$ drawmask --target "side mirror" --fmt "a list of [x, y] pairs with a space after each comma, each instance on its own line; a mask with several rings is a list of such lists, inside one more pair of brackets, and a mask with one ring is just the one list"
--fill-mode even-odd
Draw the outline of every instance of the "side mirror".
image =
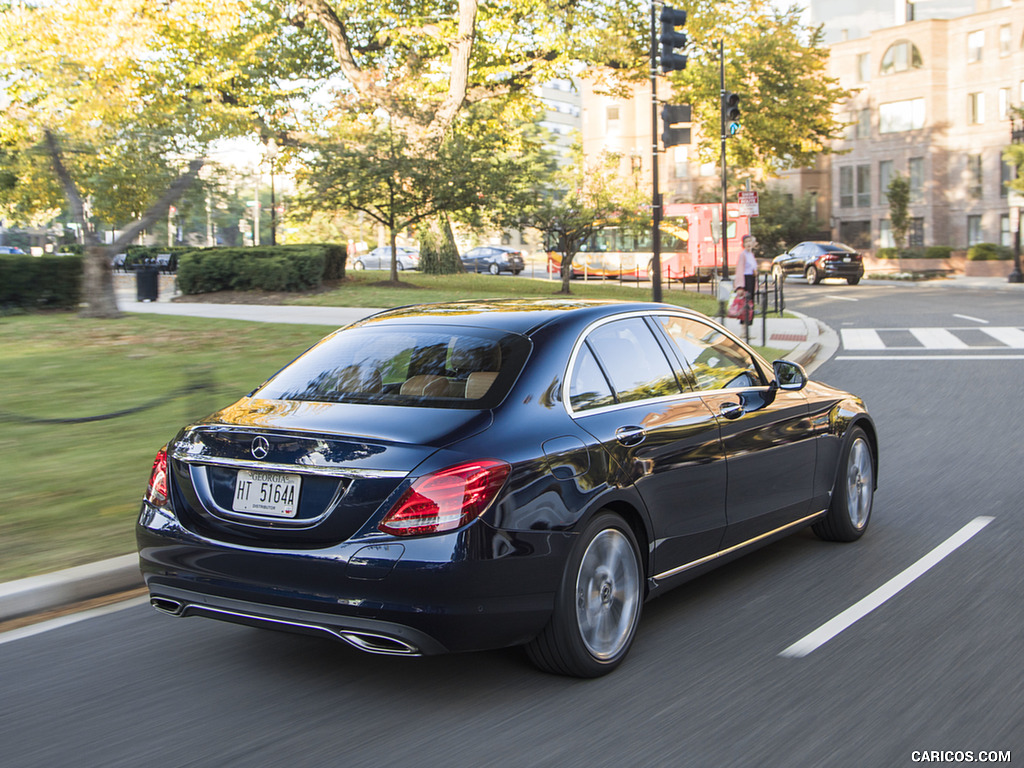
[[808, 381], [808, 376], [801, 365], [785, 360], [780, 359], [773, 362], [773, 368], [777, 384], [780, 389], [790, 391], [798, 391], [804, 388]]

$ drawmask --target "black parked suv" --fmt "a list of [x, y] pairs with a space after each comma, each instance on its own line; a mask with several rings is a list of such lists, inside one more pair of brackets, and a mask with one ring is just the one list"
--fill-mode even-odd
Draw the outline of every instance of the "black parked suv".
[[819, 284], [822, 279], [830, 277], [845, 278], [850, 285], [858, 284], [864, 273], [863, 257], [856, 250], [842, 243], [814, 241], [807, 241], [798, 244], [788, 251], [775, 257], [772, 262], [772, 275], [777, 281], [784, 275], [797, 275], [804, 276], [809, 284]]

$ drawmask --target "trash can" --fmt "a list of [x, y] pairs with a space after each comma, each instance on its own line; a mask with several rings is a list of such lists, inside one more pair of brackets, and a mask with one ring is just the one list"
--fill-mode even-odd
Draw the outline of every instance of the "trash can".
[[159, 275], [157, 266], [150, 264], [141, 264], [136, 267], [137, 301], [142, 302], [150, 302], [157, 301], [158, 297], [158, 293]]

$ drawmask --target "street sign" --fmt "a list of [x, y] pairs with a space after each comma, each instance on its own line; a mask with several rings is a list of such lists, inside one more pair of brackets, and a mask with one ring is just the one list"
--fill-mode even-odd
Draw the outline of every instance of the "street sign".
[[739, 209], [740, 215], [744, 215], [752, 217], [759, 216], [759, 204], [757, 191], [740, 191], [738, 195]]

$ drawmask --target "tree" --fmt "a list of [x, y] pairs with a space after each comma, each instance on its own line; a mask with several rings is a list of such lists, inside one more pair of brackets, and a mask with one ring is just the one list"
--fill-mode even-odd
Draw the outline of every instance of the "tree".
[[901, 174], [897, 173], [891, 177], [886, 191], [889, 203], [891, 229], [896, 248], [902, 250], [905, 246], [910, 223], [909, 207], [910, 195], [910, 186], [909, 179]]
[[516, 161], [503, 151], [501, 138], [492, 134], [483, 136], [453, 132], [436, 150], [411, 147], [407, 137], [385, 122], [355, 118], [338, 139], [321, 141], [309, 154], [298, 176], [302, 189], [300, 204], [307, 210], [346, 210], [362, 212], [388, 229], [392, 256], [390, 279], [397, 282], [396, 235], [435, 216], [481, 209], [518, 171]]
[[691, 5], [687, 29], [692, 45], [687, 68], [671, 77], [675, 92], [672, 100], [678, 103], [688, 102], [693, 106], [695, 121], [706, 127], [699, 144], [700, 158], [710, 163], [720, 156], [720, 72], [719, 41], [724, 39], [725, 61], [725, 90], [740, 94], [741, 130], [726, 141], [729, 166], [758, 170], [770, 177], [782, 170], [809, 166], [820, 153], [829, 153], [831, 142], [842, 137], [844, 126], [834, 115], [833, 106], [848, 99], [853, 93], [838, 86], [838, 80], [827, 75], [828, 48], [824, 47], [822, 27], [808, 29], [801, 25], [799, 9], [778, 10], [767, 0], [739, 0], [727, 3], [702, 1]]
[[751, 219], [751, 232], [757, 237], [759, 254], [769, 258], [802, 241], [817, 238], [822, 224], [813, 216], [812, 196], [808, 194], [796, 199], [782, 192], [762, 187], [759, 191], [759, 215]]
[[[587, 241], [603, 228], [614, 223], [634, 224], [638, 207], [633, 186], [617, 175], [619, 159], [616, 155], [604, 155], [595, 162], [587, 163], [578, 147], [575, 163], [560, 169], [556, 172], [551, 186], [522, 192], [510, 222], [521, 227], [533, 228], [541, 233], [549, 247], [561, 254], [561, 294], [571, 294], [572, 262]], [[650, 217], [646, 225], [650, 229]]]
[[[109, 258], [164, 214], [195, 180], [209, 145], [222, 137], [247, 134], [285, 120], [281, 109], [294, 90], [287, 77], [287, 65], [317, 72], [315, 56], [306, 61], [293, 54], [296, 46], [274, 34], [282, 20], [275, 6], [237, 0], [214, 5], [204, 0], [183, 0], [156, 7], [145, 0], [70, 0], [60, 3], [6, 7], [0, 14], [0, 59], [4, 62], [6, 97], [0, 105], [0, 143], [5, 174], [14, 180], [0, 191], [0, 209], [7, 218], [23, 221], [51, 218], [65, 205], [76, 220], [86, 244], [83, 290], [84, 316], [107, 317], [118, 315]], [[92, 227], [94, 219], [123, 232], [112, 244], [103, 245]]]

